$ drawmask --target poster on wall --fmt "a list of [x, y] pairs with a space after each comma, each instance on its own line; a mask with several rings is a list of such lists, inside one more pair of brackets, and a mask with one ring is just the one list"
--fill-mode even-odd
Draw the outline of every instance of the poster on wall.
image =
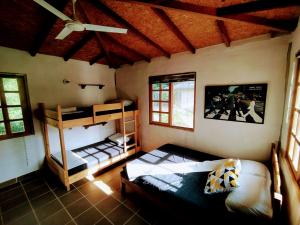
[[262, 124], [265, 123], [264, 122], [267, 88], [267, 84], [265, 83], [263, 84], [252, 84], [230, 85], [206, 86], [205, 89], [205, 107], [204, 118], [210, 119], [223, 120]]

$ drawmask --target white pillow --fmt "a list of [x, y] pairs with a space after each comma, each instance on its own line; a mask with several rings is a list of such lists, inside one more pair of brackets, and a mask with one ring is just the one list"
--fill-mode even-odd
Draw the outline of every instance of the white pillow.
[[[123, 135], [119, 133], [115, 133], [117, 134], [114, 134], [107, 138], [110, 140], [114, 142], [119, 145], [123, 145], [124, 141]], [[126, 136], [125, 138], [126, 144], [130, 139], [130, 137]]]
[[129, 106], [134, 103], [133, 102], [132, 100], [131, 100], [123, 100], [124, 106]]
[[[250, 215], [265, 217], [271, 219], [273, 214], [272, 204], [271, 197], [271, 180], [269, 171], [261, 165], [258, 167], [251, 167], [256, 163], [251, 163], [247, 160], [242, 160], [242, 169], [241, 173], [239, 177], [239, 187], [235, 189], [230, 193], [228, 195], [226, 199], [225, 204], [228, 210], [232, 212], [236, 212], [243, 213]], [[263, 172], [256, 173], [262, 169], [263, 169]], [[252, 171], [248, 170], [252, 168]]]
[[262, 163], [251, 160], [239, 160], [241, 161], [241, 165], [242, 169], [241, 173], [248, 174], [250, 174], [258, 176], [267, 177], [267, 175], [269, 172], [266, 166], [263, 164]]

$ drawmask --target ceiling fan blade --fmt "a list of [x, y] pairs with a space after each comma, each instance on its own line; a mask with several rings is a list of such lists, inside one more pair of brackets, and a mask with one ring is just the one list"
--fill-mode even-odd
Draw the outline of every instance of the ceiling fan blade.
[[72, 33], [72, 30], [67, 27], [63, 27], [65, 28], [54, 38], [57, 39], [62, 40], [70, 34]]
[[47, 1], [41, 0], [32, 0], [35, 2], [46, 9], [47, 10], [49, 11], [64, 21], [65, 21], [71, 20], [69, 21], [73, 20], [55, 8], [51, 5], [46, 2]]
[[89, 24], [83, 24], [86, 30], [93, 31], [108, 32], [117, 33], [121, 33], [126, 34], [128, 30], [127, 29], [111, 27], [109, 26], [105, 26]]

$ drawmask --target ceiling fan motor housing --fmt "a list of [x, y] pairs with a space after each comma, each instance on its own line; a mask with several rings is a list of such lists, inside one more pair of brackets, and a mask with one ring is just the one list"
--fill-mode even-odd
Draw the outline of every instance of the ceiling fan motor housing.
[[71, 30], [74, 31], [84, 31], [85, 29], [84, 25], [80, 22], [78, 21], [70, 21], [72, 22], [67, 22], [65, 26]]

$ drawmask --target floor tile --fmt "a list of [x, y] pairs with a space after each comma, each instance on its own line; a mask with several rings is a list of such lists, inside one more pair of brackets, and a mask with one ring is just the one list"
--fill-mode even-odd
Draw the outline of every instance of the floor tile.
[[127, 221], [126, 225], [149, 225], [149, 223], [147, 222], [139, 216], [137, 215], [133, 216], [129, 221]]
[[59, 183], [57, 188], [54, 189], [54, 192], [57, 197], [60, 197], [66, 194], [75, 189], [73, 185], [70, 186], [70, 191], [67, 191], [65, 187], [60, 183]]
[[30, 206], [28, 202], [26, 202], [22, 204], [9, 210], [2, 215], [3, 217], [3, 221], [4, 223], [8, 223], [21, 217], [32, 211]]
[[75, 189], [66, 194], [61, 197], [60, 198], [61, 202], [66, 206], [78, 200], [84, 196], [76, 189]]
[[36, 179], [24, 184], [22, 181], [22, 184], [26, 192], [30, 191], [31, 190], [35, 189], [44, 184], [45, 184], [45, 183], [44, 179], [39, 179], [41, 178], [37, 179]]
[[51, 192], [50, 191], [38, 197], [33, 199], [32, 201], [31, 199], [31, 203], [34, 209], [37, 209], [51, 202], [56, 199], [55, 195]]
[[45, 220], [41, 221], [41, 225], [62, 225], [67, 223], [72, 220], [71, 219], [71, 218], [68, 214], [64, 209], [63, 209], [49, 217], [48, 216]]
[[15, 197], [16, 198], [11, 198], [1, 203], [1, 209], [2, 213], [4, 213], [9, 210], [22, 204], [28, 201], [27, 200], [27, 199], [25, 194], [22, 194]]
[[98, 189], [99, 190], [96, 190], [92, 192], [85, 196], [88, 199], [90, 203], [95, 204], [105, 199], [108, 195], [106, 194], [102, 191]]
[[36, 210], [35, 210], [38, 217], [41, 220], [45, 219], [45, 218], [50, 216], [62, 209], [62, 205], [60, 204], [58, 200], [55, 200], [41, 207]]
[[72, 221], [69, 222], [65, 225], [78, 225], [76, 224]]
[[92, 207], [76, 218], [75, 219], [76, 223], [79, 225], [90, 225], [95, 223], [103, 217], [98, 211], [96, 208]]
[[87, 195], [92, 192], [100, 189], [94, 184], [89, 182], [79, 187], [78, 189], [83, 195]]
[[31, 212], [25, 215], [26, 216], [21, 217], [18, 219], [6, 225], [34, 225], [38, 224], [38, 223], [33, 213]]
[[70, 213], [72, 217], [75, 217], [82, 213], [86, 210], [90, 208], [91, 207], [93, 206], [91, 205], [84, 197], [79, 200], [75, 202], [74, 202], [66, 208], [69, 213]]
[[112, 223], [105, 218], [102, 219], [95, 224], [96, 225], [114, 225]]
[[105, 215], [110, 212], [115, 208], [121, 204], [121, 203], [114, 198], [110, 196], [108, 197], [96, 205], [95, 207], [101, 211], [101, 213], [103, 213]]
[[26, 192], [29, 199], [33, 199], [38, 197], [50, 191], [49, 187], [44, 183], [43, 184], [34, 189], [31, 189], [27, 192]]
[[121, 202], [125, 202], [127, 198], [127, 196], [125, 195], [123, 195], [119, 192], [121, 191], [114, 190], [112, 194], [112, 196]]
[[10, 190], [8, 189], [2, 192], [1, 191], [0, 198], [0, 202], [6, 201], [6, 200], [17, 197], [17, 196], [25, 194], [24, 193], [24, 192], [21, 186], [19, 185], [15, 187], [14, 187]]
[[119, 206], [119, 207], [115, 209], [106, 216], [116, 225], [120, 225], [125, 223], [133, 214], [133, 212], [124, 206], [122, 205]]
[[74, 186], [78, 188], [79, 187], [89, 182], [91, 182], [85, 178], [82, 179], [72, 184], [74, 185]]

